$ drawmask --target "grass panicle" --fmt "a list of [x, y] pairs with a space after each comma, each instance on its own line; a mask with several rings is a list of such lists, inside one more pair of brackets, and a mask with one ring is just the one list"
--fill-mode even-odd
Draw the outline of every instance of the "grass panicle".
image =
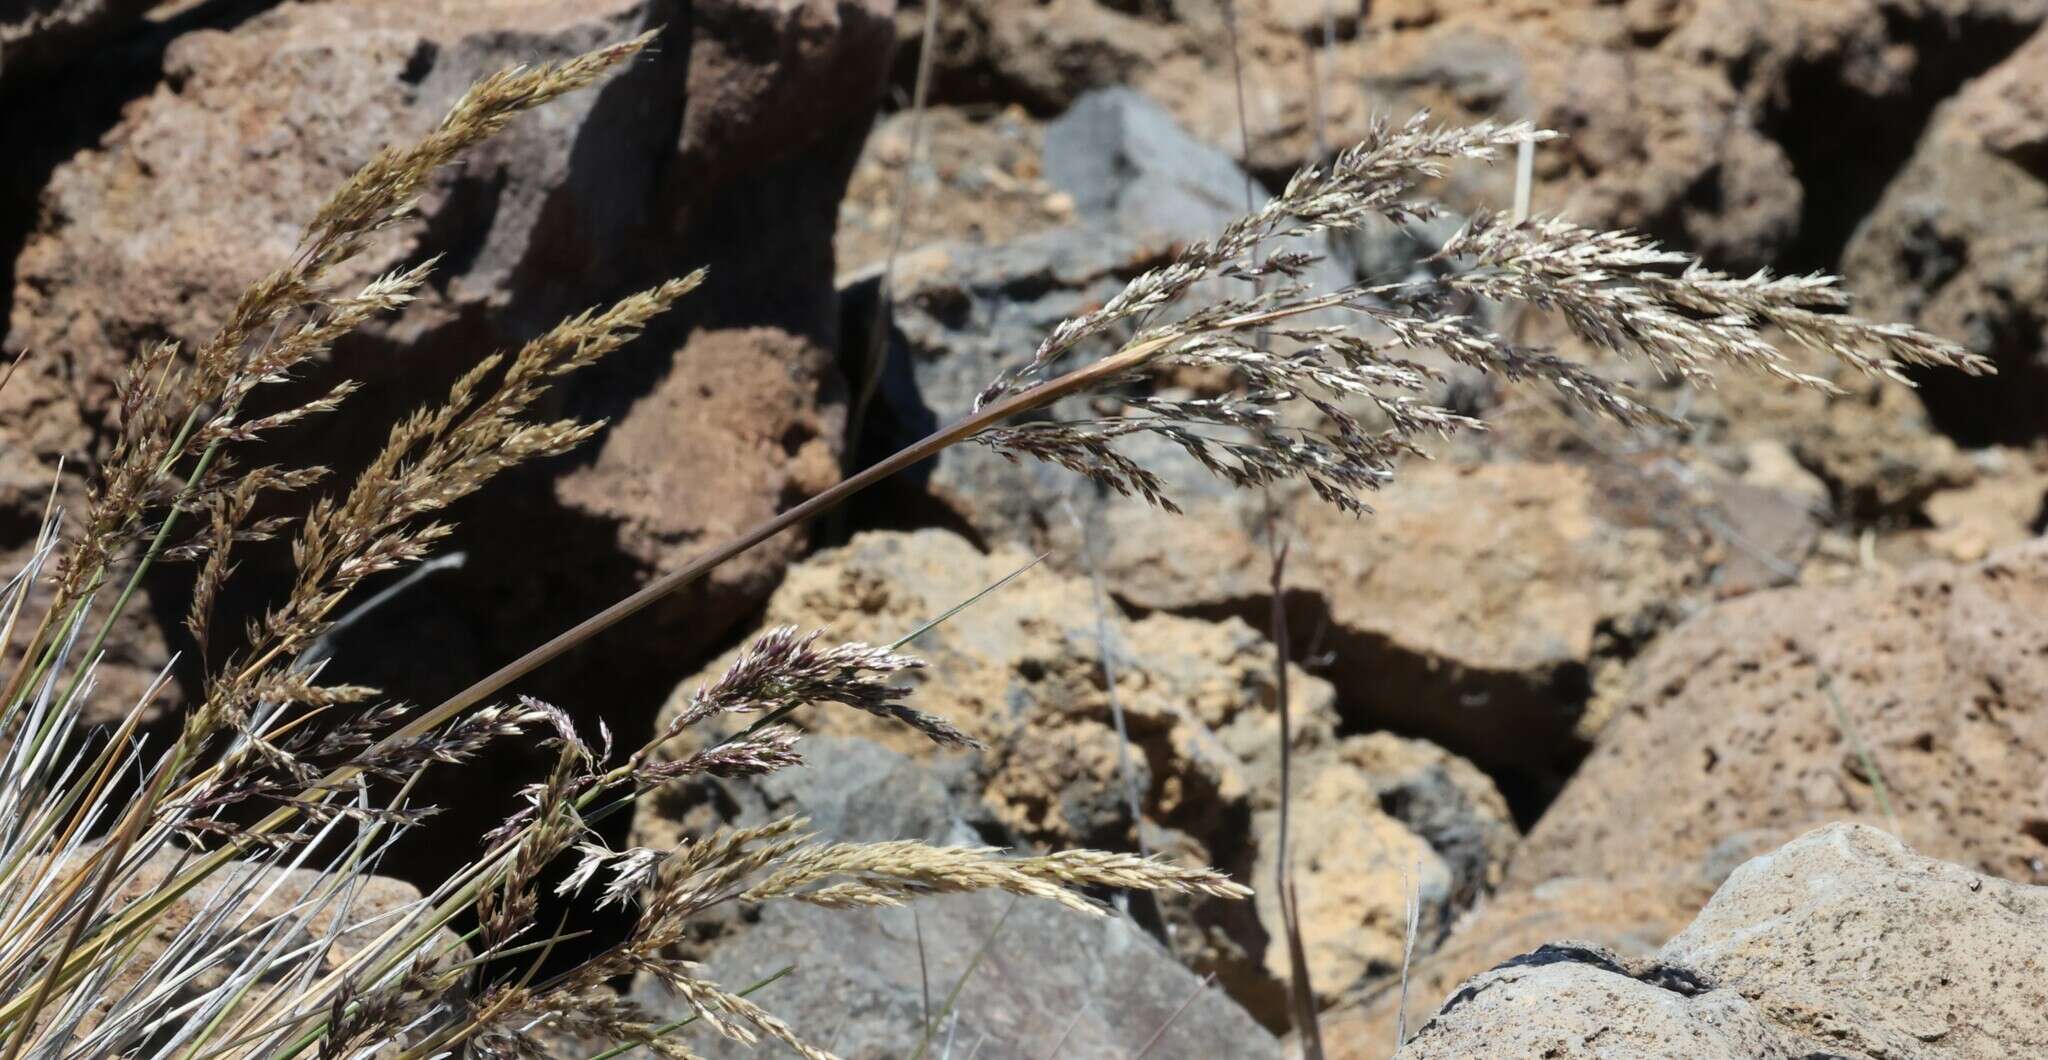
[[[1476, 299], [1554, 311], [1585, 341], [1700, 385], [1723, 367], [1769, 372], [1796, 386], [1830, 386], [1779, 351], [1777, 337], [1879, 377], [1930, 366], [1988, 372], [1983, 360], [1913, 329], [1856, 320], [1830, 277], [1725, 276], [1635, 235], [1595, 232], [1558, 220], [1475, 217], [1437, 250], [1431, 279], [1314, 288], [1309, 257], [1260, 249], [1381, 218], [1405, 224], [1442, 212], [1417, 191], [1454, 166], [1551, 137], [1527, 125], [1378, 124], [1363, 142], [1052, 333], [983, 391], [968, 416], [708, 551], [431, 708], [387, 701], [376, 689], [322, 681], [327, 637], [369, 579], [419, 568], [453, 535], [449, 507], [510, 469], [574, 449], [602, 425], [534, 417], [549, 386], [621, 349], [703, 281], [697, 272], [567, 319], [514, 351], [483, 354], [443, 397], [393, 425], [381, 449], [342, 486], [326, 467], [250, 465], [244, 454], [309, 416], [345, 414], [353, 379], [282, 410], [248, 415], [261, 388], [305, 375], [349, 334], [411, 302], [436, 262], [350, 281], [350, 265], [408, 217], [436, 174], [530, 108], [600, 81], [650, 45], [651, 33], [556, 64], [510, 70], [478, 82], [421, 141], [380, 151], [313, 214], [294, 257], [244, 290], [212, 337], [188, 350], [164, 342], [137, 352], [120, 389], [117, 433], [98, 465], [77, 527], [54, 506], [33, 551], [0, 596], [0, 996], [0, 1060], [24, 1057], [543, 1057], [563, 1034], [687, 1058], [680, 1028], [829, 1057], [770, 1010], [676, 955], [693, 925], [719, 906], [792, 902], [837, 909], [894, 906], [932, 895], [996, 891], [1101, 915], [1101, 892], [1127, 889], [1241, 900], [1250, 891], [1221, 874], [1136, 854], [1080, 850], [1024, 857], [992, 848], [825, 841], [796, 818], [714, 832], [667, 848], [609, 848], [596, 826], [663, 787], [694, 776], [755, 776], [802, 765], [797, 710], [844, 707], [898, 722], [943, 747], [976, 746], [951, 722], [911, 707], [893, 677], [924, 665], [911, 654], [785, 627], [763, 633], [640, 748], [578, 733], [571, 709], [509, 694], [521, 676], [774, 535], [951, 446], [974, 442], [1016, 459], [1044, 459], [1171, 509], [1170, 485], [1116, 443], [1138, 432], [1161, 436], [1242, 489], [1295, 483], [1354, 513], [1428, 437], [1482, 426], [1427, 397], [1438, 377], [1419, 350], [1495, 375], [1547, 384], [1586, 409], [1630, 425], [1666, 419], [1585, 363], [1507, 340], [1479, 323]], [[468, 864], [415, 899], [381, 904], [364, 899], [394, 839], [434, 822], [415, 790], [426, 771], [463, 766], [507, 739], [552, 749], [553, 765]], [[106, 640], [154, 565], [192, 563], [191, 633], [204, 692], [160, 747], [138, 735], [168, 670], [109, 733], [84, 726]], [[295, 573], [287, 593], [238, 636], [214, 627], [240, 544], [289, 537]], [[575, 934], [540, 918], [549, 889], [559, 899], [634, 910], [625, 937], [567, 964], [550, 961]], [[1149, 387], [1163, 371], [1226, 368], [1238, 384], [1215, 397], [1170, 397]], [[664, 982], [688, 1019], [663, 1020], [609, 985], [632, 974]], [[739, 735], [683, 752], [690, 731], [729, 714], [756, 718]], [[1079, 394], [1115, 409], [1083, 418], [1022, 419]], [[1244, 297], [1203, 300], [1216, 279], [1246, 281]]]

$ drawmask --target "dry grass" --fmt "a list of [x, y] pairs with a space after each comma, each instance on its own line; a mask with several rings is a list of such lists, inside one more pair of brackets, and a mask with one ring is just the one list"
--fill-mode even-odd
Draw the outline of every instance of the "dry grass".
[[[1500, 338], [1455, 308], [1481, 296], [1558, 312], [1587, 340], [1700, 383], [1722, 366], [1761, 369], [1802, 387], [1827, 384], [1795, 369], [1767, 338], [1766, 327], [1862, 370], [1894, 376], [1906, 364], [1986, 369], [1962, 350], [1912, 330], [1854, 321], [1825, 277], [1725, 277], [1629, 235], [1591, 232], [1559, 221], [1476, 220], [1437, 253], [1459, 267], [1429, 281], [1309, 290], [1303, 258], [1258, 254], [1270, 240], [1435, 212], [1412, 192], [1447, 165], [1548, 136], [1529, 127], [1390, 125], [1087, 315], [1063, 323], [1018, 370], [990, 383], [972, 415], [724, 544], [428, 710], [385, 701], [375, 689], [321, 683], [317, 648], [344, 603], [373, 575], [417, 567], [451, 536], [445, 509], [510, 468], [575, 447], [598, 425], [528, 418], [547, 386], [617, 350], [700, 281], [689, 276], [567, 320], [516, 351], [484, 358], [444, 396], [402, 422], [346, 487], [318, 493], [291, 517], [256, 517], [328, 484], [326, 468], [245, 466], [242, 458], [287, 423], [344, 409], [353, 383], [278, 414], [245, 416], [249, 396], [294, 374], [368, 319], [404, 309], [432, 264], [336, 292], [334, 278], [383, 230], [406, 220], [433, 173], [531, 107], [605, 77], [649, 43], [645, 36], [556, 65], [504, 72], [479, 83], [421, 143], [380, 152], [315, 213], [295, 258], [247, 288], [214, 338], [190, 352], [163, 345], [139, 353], [122, 392], [121, 433], [99, 471], [82, 526], [65, 535], [55, 513], [33, 557], [0, 597], [6, 630], [30, 629], [0, 692], [0, 1057], [543, 1056], [542, 1034], [591, 1035], [681, 1058], [691, 1051], [607, 980], [643, 972], [666, 982], [704, 1031], [828, 1056], [776, 1016], [671, 954], [691, 921], [726, 903], [799, 902], [838, 908], [894, 905], [932, 894], [995, 890], [1099, 914], [1092, 891], [1123, 888], [1243, 898], [1247, 889], [1213, 872], [1129, 854], [1081, 851], [1017, 858], [992, 849], [819, 842], [792, 818], [664, 849], [606, 849], [591, 824], [691, 774], [752, 775], [800, 765], [798, 733], [776, 720], [807, 704], [833, 704], [898, 720], [942, 744], [969, 742], [951, 723], [907, 706], [887, 678], [919, 663], [893, 648], [823, 644], [820, 633], [769, 631], [650, 743], [617, 756], [549, 703], [499, 699], [511, 681], [781, 530], [814, 517], [882, 478], [962, 441], [1065, 466], [1169, 508], [1169, 486], [1114, 445], [1136, 431], [1161, 435], [1240, 488], [1294, 481], [1354, 512], [1426, 435], [1479, 426], [1420, 397], [1433, 375], [1403, 353], [1424, 346], [1496, 375], [1545, 383], [1591, 411], [1631, 424], [1661, 418], [1586, 366]], [[77, 731], [112, 618], [89, 624], [96, 601], [118, 615], [154, 564], [196, 563], [190, 630], [204, 649], [205, 692], [167, 748], [143, 748], [133, 737], [144, 703], [105, 741]], [[367, 916], [354, 901], [395, 833], [429, 825], [410, 793], [424, 770], [461, 765], [506, 737], [552, 747], [555, 767], [528, 787], [526, 806], [485, 839], [486, 854], [410, 905]], [[629, 935], [561, 972], [540, 971], [561, 936], [537, 919], [543, 874], [574, 863], [561, 894], [640, 910]], [[239, 636], [214, 629], [211, 614], [241, 543], [290, 534], [297, 575], [289, 594]], [[1186, 365], [1228, 367], [1243, 385], [1223, 398], [1168, 402], [1136, 387], [1157, 372]], [[733, 740], [675, 761], [656, 752], [688, 726], [744, 712], [762, 719]], [[1122, 401], [1119, 415], [1015, 424], [1016, 418], [1082, 392]], [[1219, 276], [1251, 281], [1247, 297], [1186, 307], [1195, 284]], [[314, 868], [317, 884], [285, 901], [256, 867]], [[1115, 353], [1069, 365], [1083, 340], [1119, 336]], [[1359, 327], [1301, 325], [1310, 313], [1349, 313]], [[480, 925], [464, 945], [443, 930], [465, 911]], [[31, 615], [29, 586], [53, 583], [54, 604]], [[137, 895], [131, 885], [168, 856], [177, 864]], [[115, 799], [120, 776], [140, 777], [138, 795]]]

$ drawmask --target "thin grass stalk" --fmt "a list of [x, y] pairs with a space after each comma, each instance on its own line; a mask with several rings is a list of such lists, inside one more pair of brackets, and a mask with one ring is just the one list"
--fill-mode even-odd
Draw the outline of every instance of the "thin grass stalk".
[[[755, 526], [571, 627], [386, 736], [372, 750], [383, 750], [431, 731], [577, 646], [672, 593], [693, 584], [724, 563], [791, 528], [807, 523], [866, 489], [1002, 422], [1044, 407], [1141, 365], [1179, 338], [1171, 335], [1130, 344], [1116, 353], [996, 401]], [[111, 945], [134, 933], [220, 867], [299, 816], [300, 808], [281, 806], [154, 893], [102, 927], [57, 973], [67, 979]], [[1339, 293], [1270, 310], [1247, 312], [1220, 322], [1219, 327], [1251, 327], [1340, 305], [1346, 298]], [[358, 767], [344, 765], [329, 772], [307, 795], [342, 784], [361, 773]], [[19, 998], [0, 1007], [0, 1024], [17, 1017], [22, 1004]]]
[[1324, 1053], [1317, 1005], [1300, 924], [1291, 860], [1292, 737], [1288, 657], [1290, 640], [1285, 601], [1285, 570], [1290, 543], [1279, 539], [1277, 521], [1271, 524], [1274, 541], [1270, 583], [1271, 605], [1271, 638], [1274, 645], [1276, 705], [1279, 724], [1279, 815], [1276, 848], [1275, 897], [1280, 904], [1289, 957], [1289, 993], [1296, 1031], [1302, 1045], [1304, 1060], [1322, 1060]]
[[[996, 922], [978, 947], [948, 993], [938, 1015], [938, 1020], [944, 1020], [948, 1015], [953, 1013], [959, 997], [967, 982], [987, 956], [1011, 915], [1017, 907], [1022, 898], [1013, 896]], [[936, 1023], [928, 1020], [917, 1048], [911, 1055], [910, 1060], [921, 1060], [929, 1049]]]
[[1208, 989], [1215, 977], [1213, 972], [1205, 975], [1196, 988], [1154, 1032], [1141, 1048], [1133, 1054], [1132, 1060], [1140, 1060], [1151, 1053], [1171, 1027], [1202, 993]]
[[[699, 1021], [700, 1016], [694, 1014], [660, 1026], [647, 1038], [639, 1042], [620, 1044], [591, 1056], [586, 1060], [614, 1060], [632, 1049], [648, 1045], [653, 1041]], [[795, 969], [795, 964], [787, 966], [735, 993], [742, 997], [747, 997], [791, 974]]]
[[915, 194], [915, 177], [925, 137], [929, 92], [937, 53], [938, 13], [942, 0], [925, 0], [923, 30], [913, 91], [909, 153], [898, 187], [888, 246], [878, 281], [875, 306], [868, 337], [868, 358], [858, 394], [849, 414], [846, 435], [850, 452], [857, 456], [868, 416], [885, 370], [889, 324], [892, 314], [894, 273], [907, 231], [907, 217]]

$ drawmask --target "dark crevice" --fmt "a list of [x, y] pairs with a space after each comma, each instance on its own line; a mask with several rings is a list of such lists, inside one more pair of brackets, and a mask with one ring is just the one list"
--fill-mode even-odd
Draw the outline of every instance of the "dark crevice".
[[1785, 271], [1836, 271], [1850, 237], [1912, 155], [1936, 107], [1969, 80], [2001, 62], [2024, 42], [2032, 25], [1995, 18], [1951, 19], [1932, 14], [1916, 18], [1890, 7], [1886, 39], [1913, 51], [1916, 64], [1901, 90], [1877, 97], [1859, 90], [1843, 70], [1844, 56], [1795, 65], [1786, 75], [1783, 95], [1759, 117], [1760, 130], [1784, 148], [1804, 193], [1799, 233], [1776, 263]]
[[[1592, 692], [1589, 671], [1585, 665], [1569, 661], [1537, 674], [1468, 668], [1398, 647], [1382, 635], [1346, 629], [1333, 621], [1322, 593], [1291, 588], [1287, 595], [1288, 624], [1295, 642], [1289, 646], [1289, 657], [1340, 689], [1341, 734], [1381, 732], [1428, 741], [1472, 762], [1488, 774], [1502, 794], [1519, 829], [1529, 829], [1553, 800], [1590, 748], [1575, 732]], [[1236, 617], [1263, 629], [1270, 619], [1270, 596], [1258, 595], [1220, 606], [1175, 610], [1175, 614], [1210, 622]], [[1125, 605], [1136, 619], [1150, 612]]]
[[11, 78], [0, 88], [0, 146], [10, 161], [0, 177], [0, 330], [11, 319], [16, 263], [41, 220], [40, 195], [57, 168], [81, 152], [92, 149], [116, 126], [126, 105], [155, 91], [165, 80], [163, 56], [179, 36], [201, 29], [228, 30], [275, 5], [278, 0], [213, 0], [161, 22], [138, 22], [127, 34], [93, 47], [83, 58], [59, 68]]

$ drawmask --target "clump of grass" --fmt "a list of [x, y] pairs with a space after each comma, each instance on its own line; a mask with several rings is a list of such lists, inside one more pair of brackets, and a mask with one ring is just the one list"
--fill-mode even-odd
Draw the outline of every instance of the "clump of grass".
[[[1266, 240], [1434, 213], [1411, 193], [1449, 164], [1550, 135], [1522, 126], [1384, 126], [1325, 170], [1305, 171], [1282, 195], [1052, 334], [1021, 369], [992, 382], [969, 416], [713, 550], [427, 710], [321, 680], [317, 646], [344, 602], [371, 576], [418, 566], [451, 534], [446, 508], [510, 468], [575, 447], [599, 425], [530, 418], [547, 386], [619, 349], [702, 280], [686, 276], [567, 320], [512, 353], [486, 356], [439, 400], [402, 421], [347, 487], [319, 494], [294, 518], [256, 515], [329, 481], [324, 467], [243, 466], [242, 455], [289, 423], [341, 409], [354, 383], [274, 415], [245, 415], [250, 395], [292, 375], [369, 319], [404, 308], [433, 262], [336, 292], [339, 271], [410, 210], [433, 173], [528, 109], [602, 78], [648, 44], [643, 36], [559, 64], [503, 72], [476, 85], [424, 141], [377, 154], [316, 213], [293, 260], [249, 286], [212, 340], [189, 352], [160, 344], [137, 357], [122, 393], [121, 432], [98, 474], [82, 527], [66, 536], [54, 513], [33, 555], [0, 596], [5, 633], [30, 629], [0, 691], [0, 1057], [542, 1055], [544, 1034], [586, 1035], [688, 1057], [668, 1024], [610, 990], [608, 979], [643, 972], [667, 984], [703, 1029], [742, 1041], [774, 1040], [809, 1058], [828, 1056], [759, 1004], [670, 955], [691, 921], [724, 904], [793, 901], [841, 909], [893, 905], [931, 894], [993, 890], [1103, 913], [1091, 890], [1134, 889], [1242, 898], [1248, 890], [1210, 870], [1094, 850], [1015, 858], [993, 849], [820, 842], [796, 819], [719, 832], [673, 849], [607, 849], [591, 826], [660, 787], [696, 775], [747, 776], [800, 765], [799, 733], [779, 720], [807, 704], [834, 704], [898, 720], [943, 745], [969, 742], [951, 723], [907, 706], [887, 678], [918, 663], [893, 648], [822, 646], [821, 634], [771, 630], [646, 745], [616, 756], [608, 735], [593, 746], [563, 709], [527, 698], [499, 699], [519, 676], [765, 539], [952, 445], [973, 441], [1011, 457], [1049, 460], [1170, 509], [1167, 484], [1114, 446], [1133, 432], [1161, 434], [1238, 487], [1293, 481], [1354, 512], [1423, 436], [1479, 425], [1419, 398], [1433, 374], [1402, 352], [1428, 346], [1490, 373], [1545, 382], [1595, 412], [1632, 424], [1661, 418], [1585, 365], [1502, 339], [1454, 308], [1477, 295], [1556, 310], [1586, 339], [1701, 383], [1722, 364], [1761, 368], [1803, 387], [1827, 384], [1786, 366], [1764, 326], [1869, 372], [1932, 364], [1984, 371], [1983, 362], [1928, 335], [1846, 317], [1829, 279], [1722, 276], [1636, 238], [1546, 221], [1476, 220], [1438, 252], [1461, 267], [1430, 281], [1309, 290], [1304, 258], [1258, 254]], [[156, 563], [196, 563], [190, 630], [202, 648], [205, 692], [164, 749], [134, 739], [146, 701], [97, 744], [77, 730], [112, 619], [87, 620], [107, 592], [117, 616]], [[408, 905], [360, 914], [356, 898], [395, 834], [428, 824], [411, 792], [426, 769], [462, 765], [501, 738], [542, 742], [556, 759], [476, 860]], [[290, 533], [297, 574], [289, 593], [238, 638], [224, 638], [211, 619], [238, 544]], [[544, 873], [573, 864], [560, 894], [639, 908], [628, 936], [561, 971], [541, 971], [563, 934], [537, 921]], [[1159, 371], [1188, 364], [1231, 368], [1243, 385], [1219, 399], [1163, 401], [1141, 387]], [[761, 720], [727, 742], [678, 758], [663, 747], [690, 726], [749, 712]], [[1082, 392], [1122, 400], [1121, 414], [1080, 420], [1015, 421]], [[1196, 283], [1219, 275], [1255, 281], [1250, 295], [1183, 310]], [[1069, 367], [1082, 340], [1121, 335], [1115, 353]], [[1298, 325], [1299, 317], [1345, 311], [1373, 329]], [[312, 868], [313, 884], [282, 891], [280, 868]], [[31, 617], [29, 587], [51, 580], [54, 602]], [[461, 940], [446, 931], [466, 911], [478, 926]], [[140, 778], [133, 799], [113, 797], [121, 776]]]

